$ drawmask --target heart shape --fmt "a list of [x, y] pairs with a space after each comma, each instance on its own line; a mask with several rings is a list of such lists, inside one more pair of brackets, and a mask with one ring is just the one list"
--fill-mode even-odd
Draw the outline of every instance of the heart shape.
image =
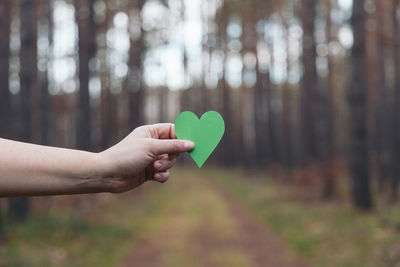
[[175, 131], [178, 139], [190, 140], [195, 143], [195, 148], [189, 152], [190, 155], [200, 169], [219, 143], [223, 136], [225, 129], [225, 124], [221, 115], [215, 111], [209, 111], [203, 114], [200, 119], [192, 112], [188, 111], [184, 111], [176, 118], [175, 125]]

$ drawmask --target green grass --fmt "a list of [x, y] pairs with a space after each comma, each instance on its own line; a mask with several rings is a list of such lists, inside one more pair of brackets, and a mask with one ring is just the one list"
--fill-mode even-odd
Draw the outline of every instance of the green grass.
[[[91, 262], [96, 263], [97, 258], [102, 262], [107, 263], [111, 261], [113, 248], [110, 245], [116, 242], [124, 240], [125, 236], [129, 236], [130, 232], [125, 228], [118, 225], [110, 224], [95, 223], [83, 220], [82, 218], [71, 215], [55, 214], [37, 214], [30, 218], [28, 222], [16, 227], [11, 227], [12, 234], [7, 237], [10, 238], [7, 247], [2, 248], [1, 265], [24, 266], [39, 266], [64, 264], [67, 265], [79, 265], [79, 259], [82, 257], [87, 257], [87, 262]], [[69, 257], [69, 255], [74, 255], [74, 257]]]
[[[228, 172], [216, 169], [212, 173], [207, 172], [208, 176], [214, 177], [220, 184], [230, 192], [246, 207], [256, 216], [280, 235], [293, 249], [298, 255], [314, 266], [390, 266], [400, 261], [399, 239], [400, 235], [400, 205], [394, 205], [389, 207], [377, 209], [369, 213], [365, 213], [355, 210], [347, 202], [322, 202], [317, 199], [313, 200], [298, 197], [298, 188], [277, 182], [260, 175], [244, 175], [244, 172]], [[315, 194], [310, 191], [310, 195]]]
[[[235, 224], [230, 220], [225, 202], [206, 180], [189, 170], [179, 169], [173, 173], [173, 177], [170, 182], [162, 185], [154, 183], [150, 183], [139, 189], [125, 195], [109, 195], [99, 196], [97, 200], [92, 201], [90, 208], [81, 210], [73, 205], [66, 208], [52, 210], [47, 212], [35, 210], [30, 218], [23, 224], [15, 224], [6, 221], [6, 241], [0, 245], [0, 266], [120, 266], [130, 253], [155, 240], [162, 266], [206, 266], [210, 264], [214, 266], [249, 266], [247, 255], [228, 246], [219, 249], [203, 255], [199, 258], [198, 245], [207, 250], [207, 244], [194, 245], [195, 240], [204, 235], [212, 236], [212, 242], [222, 243], [236, 234]], [[86, 201], [84, 196], [81, 201]]]
[[[231, 194], [242, 206], [280, 236], [297, 255], [314, 266], [395, 266], [400, 260], [400, 205], [384, 206], [376, 209], [370, 213], [363, 213], [355, 210], [345, 201], [321, 202], [310, 189], [298, 188], [269, 179], [263, 176], [242, 171], [207, 168], [203, 170], [178, 168], [173, 171], [172, 180], [163, 185], [149, 184], [134, 192], [122, 195], [102, 195], [96, 198], [88, 208], [80, 210], [73, 206], [61, 209], [57, 207], [49, 212], [35, 210], [27, 222], [18, 225], [6, 220], [6, 239], [0, 246], [0, 266], [119, 266], [133, 250], [141, 247], [145, 240], [160, 240], [160, 259], [164, 266], [187, 266], [197, 262], [200, 267], [198, 248], [189, 245], [203, 235], [211, 236], [214, 244], [226, 244], [221, 248], [200, 258], [205, 262], [217, 266], [249, 266], [250, 259], [246, 253], [234, 247], [226, 246], [235, 234], [236, 226], [228, 213], [225, 200], [214, 187], [217, 186]], [[201, 249], [208, 247], [200, 244]], [[80, 201], [86, 201], [85, 197]]]
[[110, 201], [95, 203], [87, 214], [81, 214], [71, 208], [61, 212], [53, 211], [49, 213], [37, 211], [23, 224], [15, 224], [6, 220], [6, 240], [0, 246], [0, 266], [115, 266], [121, 263], [134, 246], [139, 245], [140, 241], [160, 227], [165, 217], [170, 213], [170, 209], [174, 204], [177, 187], [172, 184], [163, 190], [159, 188], [155, 190], [139, 190], [134, 193], [120, 196], [112, 195]]

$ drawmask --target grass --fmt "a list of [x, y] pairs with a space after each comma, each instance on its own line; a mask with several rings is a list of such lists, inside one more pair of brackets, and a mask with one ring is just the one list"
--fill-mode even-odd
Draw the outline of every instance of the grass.
[[[173, 179], [165, 185], [150, 184], [134, 192], [122, 195], [99, 195], [88, 208], [82, 211], [73, 206], [61, 209], [56, 205], [54, 210], [47, 212], [37, 209], [26, 223], [16, 225], [6, 220], [6, 239], [0, 246], [0, 266], [119, 266], [133, 250], [140, 248], [145, 240], [160, 240], [160, 260], [163, 266], [202, 266], [197, 251], [208, 247], [203, 244], [191, 244], [204, 236], [211, 236], [215, 245], [222, 244], [222, 248], [201, 257], [204, 262], [217, 266], [249, 266], [250, 259], [246, 253], [226, 244], [235, 235], [236, 225], [230, 218], [224, 200], [213, 186], [217, 186], [231, 194], [241, 205], [281, 237], [297, 255], [314, 266], [395, 266], [400, 260], [400, 205], [387, 206], [375, 209], [372, 213], [364, 213], [354, 210], [347, 201], [323, 202], [314, 197], [315, 193], [307, 189], [298, 188], [274, 181], [263, 176], [242, 171], [207, 168], [200, 170], [178, 168], [173, 171]], [[80, 200], [84, 202], [88, 199], [84, 197]], [[160, 231], [167, 234], [159, 236]]]
[[[89, 208], [81, 210], [72, 204], [66, 208], [60, 208], [55, 204], [55, 210], [47, 211], [35, 210], [30, 218], [23, 224], [15, 224], [6, 221], [6, 241], [0, 245], [0, 266], [120, 266], [131, 252], [140, 248], [150, 240], [155, 240], [160, 247], [159, 256], [162, 266], [206, 266], [200, 262], [206, 262], [216, 266], [249, 266], [247, 257], [240, 251], [235, 251], [229, 247], [225, 247], [199, 258], [197, 251], [203, 244], [196, 244], [192, 241], [211, 233], [214, 242], [223, 242], [228, 238], [235, 234], [235, 226], [229, 219], [226, 206], [222, 198], [211, 188], [209, 183], [200, 181], [204, 178], [193, 174], [191, 170], [176, 170], [173, 176], [180, 178], [163, 185], [152, 183], [130, 193], [122, 195], [99, 195], [95, 201], [89, 201], [89, 197], [84, 197], [79, 201], [92, 203]], [[202, 228], [207, 230], [204, 234]]]
[[172, 197], [178, 188], [171, 183], [166, 190], [139, 190], [132, 194], [107, 196], [107, 201], [96, 201], [87, 214], [82, 214], [71, 208], [61, 212], [53, 211], [49, 213], [37, 211], [24, 223], [15, 225], [11, 222], [6, 222], [6, 241], [0, 247], [0, 266], [115, 266], [119, 264], [135, 245], [160, 226], [166, 216], [170, 213], [170, 209], [176, 199]]
[[[354, 210], [347, 202], [322, 202], [317, 199], [297, 197], [299, 189], [288, 185], [276, 182], [259, 175], [248, 175], [241, 172], [230, 172], [214, 169], [213, 174], [207, 173], [208, 176], [216, 177], [218, 182], [231, 193], [256, 216], [281, 236], [293, 249], [298, 255], [314, 266], [392, 266], [400, 261], [400, 205], [395, 205], [375, 210], [369, 213], [365, 213]], [[309, 191], [309, 195], [315, 194]]]

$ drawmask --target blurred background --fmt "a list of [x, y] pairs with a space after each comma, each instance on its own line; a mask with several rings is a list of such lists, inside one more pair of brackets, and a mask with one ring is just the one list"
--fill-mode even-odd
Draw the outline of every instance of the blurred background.
[[294, 0], [290, 1], [234, 0], [0, 0], [0, 136], [15, 140], [98, 152], [116, 143], [136, 127], [144, 124], [173, 121], [180, 112], [190, 109], [199, 116], [210, 109], [220, 112], [225, 119], [226, 132], [222, 142], [200, 171], [186, 154], [172, 173], [172, 179], [165, 185], [148, 184], [127, 194], [1, 199], [0, 266], [400, 266], [400, 207], [398, 200], [400, 145], [400, 12], [398, 0]]

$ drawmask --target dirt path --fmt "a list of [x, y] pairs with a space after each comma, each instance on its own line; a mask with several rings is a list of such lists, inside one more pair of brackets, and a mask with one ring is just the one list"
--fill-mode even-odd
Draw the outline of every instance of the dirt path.
[[199, 177], [195, 179], [185, 179], [182, 185], [183, 194], [179, 203], [161, 229], [143, 242], [140, 247], [135, 247], [125, 261], [124, 266], [138, 266], [142, 267], [151, 266], [266, 266], [277, 267], [306, 266], [299, 263], [290, 251], [277, 236], [251, 215], [233, 198], [221, 188]]

